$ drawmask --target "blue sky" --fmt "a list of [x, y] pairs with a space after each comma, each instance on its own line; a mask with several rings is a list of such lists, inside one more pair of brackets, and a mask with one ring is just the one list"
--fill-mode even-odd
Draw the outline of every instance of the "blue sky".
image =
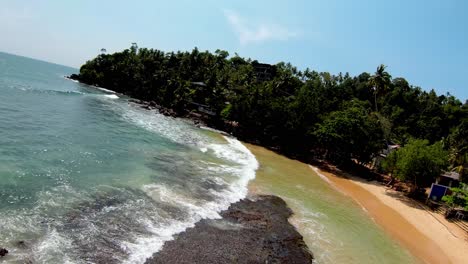
[[460, 0], [406, 0], [383, 1], [375, 0], [280, 1], [242, 0], [232, 1], [212, 0], [150, 1], [89, 0], [71, 1], [0, 0], [0, 51], [27, 56], [76, 67], [98, 54], [101, 48], [106, 48], [108, 52], [120, 51], [136, 41], [140, 47], [150, 47], [167, 51], [178, 50], [190, 50], [196, 46], [201, 50], [211, 50], [222, 49], [269, 63], [284, 61], [289, 62], [301, 69], [309, 68], [333, 73], [348, 72], [353, 75], [363, 72], [373, 72], [380, 63], [386, 64], [393, 77], [404, 77], [412, 84], [427, 90], [434, 88], [439, 94], [449, 92], [464, 101], [468, 98], [468, 27], [468, 1]]

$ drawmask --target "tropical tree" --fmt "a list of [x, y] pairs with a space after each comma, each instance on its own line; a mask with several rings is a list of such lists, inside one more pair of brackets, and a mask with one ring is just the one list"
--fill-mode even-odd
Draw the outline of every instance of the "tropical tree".
[[351, 78], [350, 74], [338, 75], [306, 69], [302, 72], [287, 62], [269, 66], [268, 78], [258, 78], [263, 75], [257, 61], [240, 57], [237, 53], [230, 57], [227, 51], [218, 50], [213, 53], [196, 49], [189, 51], [165, 52], [155, 49], [139, 48], [135, 42], [128, 49], [111, 54], [100, 54], [95, 58], [86, 62], [80, 69], [80, 74], [70, 76], [84, 83], [99, 86], [172, 109], [179, 115], [184, 115], [194, 109], [192, 102], [208, 105], [214, 114], [206, 122], [225, 130], [225, 124], [234, 121], [237, 125], [234, 134], [244, 140], [268, 146], [289, 154], [307, 158], [328, 153], [327, 157], [343, 163], [352, 158], [363, 162], [376, 155], [384, 147], [385, 139], [404, 144], [410, 138], [428, 139], [431, 144], [446, 138], [446, 148], [450, 150], [452, 168], [466, 174], [466, 147], [466, 125], [461, 125], [462, 120], [468, 120], [468, 103], [463, 104], [451, 96], [439, 96], [433, 91], [427, 92], [420, 88], [411, 86], [405, 79], [397, 78], [390, 83], [391, 77], [384, 65], [380, 65], [374, 74], [363, 73]]
[[398, 152], [396, 151], [392, 151], [392, 152], [388, 154], [386, 158], [382, 161], [382, 167], [383, 171], [389, 174], [391, 178], [390, 184], [394, 182], [395, 173], [397, 170]]
[[318, 127], [314, 132], [314, 134], [321, 146], [332, 152], [332, 155], [339, 160], [346, 161], [350, 158], [355, 158], [363, 162], [367, 161], [371, 158], [372, 154], [383, 148], [382, 136], [382, 132], [377, 124], [377, 120], [369, 112], [365, 102], [361, 101], [351, 101], [343, 110], [330, 113]]
[[396, 176], [400, 179], [412, 183], [415, 191], [421, 187], [429, 186], [441, 172], [447, 168], [448, 164], [448, 160], [447, 158], [448, 154], [446, 150], [444, 150], [442, 142], [438, 142], [430, 146], [428, 140], [414, 139], [397, 151], [396, 156]]
[[468, 211], [468, 185], [461, 183], [459, 187], [455, 187], [451, 188], [450, 187], [451, 193], [450, 195], [445, 195], [442, 199], [449, 207], [453, 208], [458, 206], [463, 208]]
[[378, 95], [384, 94], [389, 91], [388, 90], [391, 83], [391, 75], [385, 70], [386, 66], [382, 64], [377, 67], [377, 68], [376, 72], [369, 79], [369, 83], [373, 89], [375, 105], [376, 112], [379, 112], [378, 107], [377, 99]]
[[467, 182], [468, 180], [468, 120], [463, 120], [453, 131], [449, 136], [448, 140], [450, 147], [450, 151], [449, 160], [452, 170], [460, 174], [461, 180]]

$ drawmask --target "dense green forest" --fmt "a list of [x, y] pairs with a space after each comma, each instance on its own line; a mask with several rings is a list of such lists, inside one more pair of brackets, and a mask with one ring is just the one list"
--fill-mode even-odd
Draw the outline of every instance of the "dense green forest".
[[[235, 55], [230, 57], [227, 51], [201, 52], [196, 48], [189, 52], [165, 52], [153, 49], [139, 48], [135, 44], [131, 48], [112, 54], [101, 54], [82, 66], [79, 74], [71, 77], [85, 83], [103, 87], [146, 101], [152, 101], [164, 107], [172, 109], [181, 117], [202, 104], [215, 114], [204, 120], [211, 125], [229, 131], [241, 139], [266, 146], [296, 157], [326, 159], [335, 163], [343, 163], [353, 160], [363, 163], [369, 162], [390, 144], [406, 145], [419, 139], [423, 145], [441, 157], [435, 157], [434, 170], [454, 169], [466, 176], [468, 139], [468, 102], [462, 102], [450, 94], [438, 95], [432, 90], [428, 92], [411, 85], [403, 78], [393, 78], [381, 64], [374, 73], [363, 73], [357, 76], [346, 74], [333, 75], [327, 72], [319, 72], [308, 69], [301, 71], [288, 63], [281, 62], [275, 65], [269, 65]], [[389, 170], [399, 170], [398, 163], [385, 167]], [[408, 155], [409, 147], [401, 154]]]

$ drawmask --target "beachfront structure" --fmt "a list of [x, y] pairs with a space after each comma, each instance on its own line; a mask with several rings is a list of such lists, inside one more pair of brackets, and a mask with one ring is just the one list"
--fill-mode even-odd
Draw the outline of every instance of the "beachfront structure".
[[438, 177], [437, 176], [436, 183], [436, 184], [443, 185], [449, 187], [455, 187], [459, 185], [460, 179], [460, 174], [452, 171], [453, 172], [446, 172]]
[[458, 173], [454, 172], [446, 172], [436, 178], [436, 182], [431, 185], [431, 188], [428, 197], [428, 199], [435, 201], [440, 201], [444, 195], [450, 194], [450, 187], [455, 187], [459, 185], [459, 182], [460, 176]]
[[194, 110], [202, 114], [209, 116], [216, 116], [216, 112], [209, 105], [203, 104], [206, 96], [206, 94], [212, 93], [212, 90], [209, 89], [207, 84], [203, 82], [197, 81], [199, 82], [191, 82], [192, 87], [197, 91], [197, 93], [196, 91], [197, 96], [194, 96], [194, 101], [190, 101], [188, 102], [191, 107]]
[[216, 116], [216, 113], [210, 106], [194, 102], [190, 102], [191, 105], [196, 107], [196, 110], [199, 112], [209, 116]]
[[386, 146], [388, 147], [386, 148], [381, 150], [379, 154], [373, 158], [372, 162], [371, 169], [379, 168], [382, 162], [388, 155], [394, 151], [398, 150], [401, 146], [398, 144], [391, 144]]

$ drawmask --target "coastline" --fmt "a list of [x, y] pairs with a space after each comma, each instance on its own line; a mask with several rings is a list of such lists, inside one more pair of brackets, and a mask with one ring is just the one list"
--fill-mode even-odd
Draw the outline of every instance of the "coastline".
[[293, 215], [289, 220], [303, 236], [305, 242], [316, 258], [317, 263], [326, 263], [371, 264], [421, 263], [407, 248], [402, 246], [379, 226], [369, 216], [357, 203], [322, 179], [311, 170], [308, 164], [281, 155], [260, 146], [244, 143], [247, 147], [256, 157], [260, 165], [255, 179], [249, 183], [249, 194], [254, 195], [275, 195], [281, 197], [293, 211]]
[[313, 256], [305, 244], [301, 235], [287, 220], [293, 214], [283, 200], [276, 196], [251, 196], [232, 204], [227, 210], [221, 212], [221, 219], [203, 219], [195, 224], [195, 226], [175, 236], [175, 239], [166, 242], [162, 249], [146, 260], [145, 264], [166, 263], [286, 263], [308, 264], [313, 262]]
[[[379, 188], [374, 185], [355, 179], [345, 179], [328, 172], [319, 171], [320, 174], [325, 175], [322, 179], [339, 191], [353, 198], [366, 212], [371, 217], [373, 221], [380, 225], [388, 234], [407, 248], [415, 256], [421, 261], [427, 263], [462, 263], [468, 253], [466, 242], [461, 244], [456, 241], [457, 247], [453, 248], [449, 245], [445, 244], [446, 240], [435, 242], [437, 238], [440, 238], [444, 236], [433, 237], [430, 230], [422, 225], [414, 222], [418, 220], [411, 220], [415, 213], [409, 211], [404, 214], [398, 209], [402, 209], [389, 200], [393, 200], [402, 204], [404, 203], [395, 198], [387, 195], [388, 200], [384, 198], [381, 193], [383, 186]], [[132, 99], [129, 101], [138, 104], [143, 108], [151, 110], [156, 109], [162, 114], [173, 117], [187, 118], [194, 121], [197, 126], [204, 125], [204, 120], [189, 114], [180, 117], [171, 110], [157, 105], [153, 102], [147, 102]], [[249, 190], [249, 196], [263, 194], [271, 194], [264, 191], [251, 181], [248, 186]], [[300, 230], [300, 224], [295, 219], [295, 215], [288, 221], [293, 224], [296, 228]], [[440, 227], [430, 226], [433, 228], [440, 229]], [[461, 254], [461, 249], [466, 254]], [[420, 215], [416, 219], [422, 219]], [[304, 240], [308, 240], [304, 234]], [[450, 240], [449, 244], [454, 240]], [[311, 176], [313, 176], [312, 169]]]
[[324, 171], [316, 167], [310, 166], [314, 171], [327, 179], [331, 185], [351, 197], [365, 209], [371, 217], [393, 237], [406, 247], [416, 256], [425, 263], [465, 263], [468, 258], [468, 245], [466, 233], [444, 219], [443, 216], [433, 214], [420, 207], [420, 205], [404, 196], [400, 193], [390, 190], [386, 190], [384, 186], [376, 182], [370, 182], [354, 177], [348, 176], [345, 178], [339, 176], [335, 173]]

